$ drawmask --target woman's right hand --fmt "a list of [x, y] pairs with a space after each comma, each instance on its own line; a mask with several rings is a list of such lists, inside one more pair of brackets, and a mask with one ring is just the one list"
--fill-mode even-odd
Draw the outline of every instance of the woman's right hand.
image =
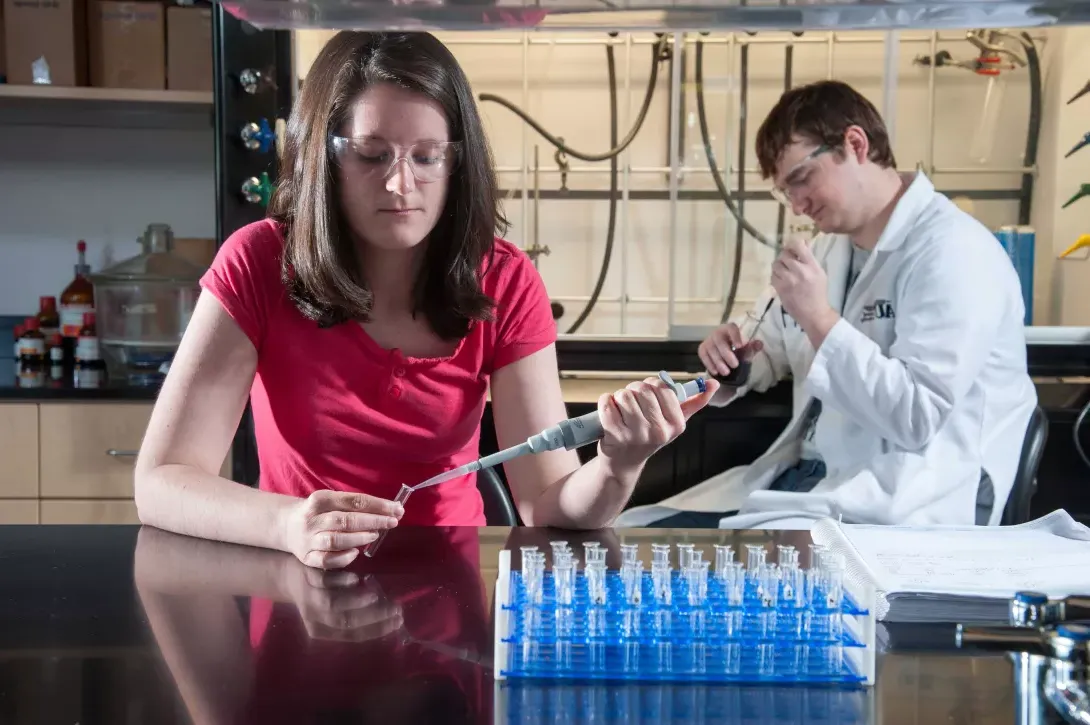
[[287, 548], [302, 564], [319, 569], [342, 569], [358, 557], [360, 548], [378, 539], [382, 532], [394, 528], [404, 513], [402, 505], [393, 501], [363, 494], [326, 490], [319, 490], [293, 504], [285, 517], [283, 534]]
[[699, 346], [698, 354], [707, 371], [715, 375], [728, 376], [740, 363], [740, 358], [749, 359], [763, 348], [761, 340], [753, 340], [748, 343], [744, 341], [738, 326], [731, 321], [716, 328]]

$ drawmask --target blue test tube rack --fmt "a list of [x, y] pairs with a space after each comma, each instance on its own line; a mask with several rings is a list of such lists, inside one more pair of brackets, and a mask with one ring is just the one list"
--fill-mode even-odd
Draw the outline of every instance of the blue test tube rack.
[[[646, 571], [630, 543], [621, 569], [604, 570], [605, 551], [589, 552], [583, 567], [564, 542], [552, 542], [553, 565], [546, 569], [544, 553], [527, 546], [522, 551], [523, 569], [513, 570], [511, 550], [501, 550], [496, 588], [495, 677], [500, 680], [814, 684], [856, 686], [875, 684], [875, 614], [873, 588], [848, 581], [843, 575], [843, 559], [814, 546], [811, 558], [823, 560], [806, 568], [798, 566], [798, 553], [790, 547], [778, 547], [782, 561], [766, 564], [764, 547], [750, 544], [746, 565], [733, 561], [736, 552], [724, 545], [716, 546], [715, 569], [692, 544], [653, 545], [652, 571]], [[663, 567], [664, 555], [672, 561]]]

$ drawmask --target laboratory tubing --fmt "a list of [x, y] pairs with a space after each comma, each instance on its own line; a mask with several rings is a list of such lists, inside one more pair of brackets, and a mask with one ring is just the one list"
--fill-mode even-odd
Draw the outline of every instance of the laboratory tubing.
[[721, 580], [725, 578], [728, 567], [734, 562], [734, 551], [731, 546], [723, 545], [715, 545], [715, 576]]

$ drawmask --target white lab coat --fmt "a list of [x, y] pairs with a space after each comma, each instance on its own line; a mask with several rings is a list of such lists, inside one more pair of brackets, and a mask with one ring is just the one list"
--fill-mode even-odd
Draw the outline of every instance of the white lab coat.
[[[757, 335], [765, 350], [755, 358], [746, 390], [763, 392], [789, 373], [793, 376], [793, 418], [778, 439], [751, 465], [732, 468], [657, 504], [628, 509], [616, 520], [615, 526], [643, 526], [680, 511], [740, 512], [720, 521], [720, 528], [807, 528], [822, 515], [870, 524], [974, 524], [981, 469], [991, 476], [996, 501], [988, 524], [997, 525], [1012, 486], [1029, 420], [1038, 397], [1027, 371], [1023, 303], [1016, 271], [992, 233], [938, 192], [922, 172], [917, 172], [846, 299], [845, 292], [852, 246], [846, 236], [820, 235], [813, 243], [814, 254], [827, 272], [829, 302], [842, 316], [816, 352], [801, 328], [775, 302]], [[813, 396], [824, 405], [812, 438], [827, 467], [827, 476], [808, 493], [768, 491], [776, 476], [799, 461], [802, 415]], [[756, 303], [763, 310], [769, 296]]]

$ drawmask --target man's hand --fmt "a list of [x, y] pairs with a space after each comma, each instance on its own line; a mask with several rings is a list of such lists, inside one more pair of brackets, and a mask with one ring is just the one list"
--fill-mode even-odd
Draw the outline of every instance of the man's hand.
[[817, 349], [839, 317], [828, 302], [827, 293], [828, 282], [826, 274], [805, 240], [798, 238], [789, 238], [779, 257], [772, 265], [771, 281], [783, 308], [806, 332], [814, 346]]

